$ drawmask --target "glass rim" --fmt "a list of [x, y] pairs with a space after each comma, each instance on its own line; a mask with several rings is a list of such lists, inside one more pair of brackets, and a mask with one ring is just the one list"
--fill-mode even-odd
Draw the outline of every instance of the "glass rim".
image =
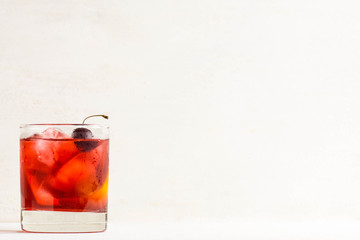
[[38, 124], [20, 124], [19, 128], [22, 128], [34, 126], [86, 126], [98, 128], [109, 128], [109, 125], [99, 124], [80, 124], [62, 123], [42, 123]]

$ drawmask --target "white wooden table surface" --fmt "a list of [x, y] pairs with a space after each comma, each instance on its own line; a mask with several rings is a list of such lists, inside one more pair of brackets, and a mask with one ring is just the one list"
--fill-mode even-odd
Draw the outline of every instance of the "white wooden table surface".
[[311, 222], [307, 221], [297, 222], [296, 221], [288, 222], [252, 221], [254, 222], [242, 221], [228, 221], [226, 222], [189, 222], [167, 223], [119, 223], [113, 222], [109, 223], [107, 231], [100, 233], [56, 234], [38, 233], [27, 233], [21, 231], [19, 223], [0, 223], [0, 239], [19, 239], [23, 240], [30, 239], [103, 239], [134, 240], [147, 239], [145, 240], [160, 239], [169, 239], [173, 240], [182, 239], [212, 239], [216, 240], [225, 239], [243, 239], [260, 240], [274, 239], [278, 240], [285, 239], [289, 240], [306, 239], [313, 240], [342, 239], [360, 239], [360, 221], [315, 221]]

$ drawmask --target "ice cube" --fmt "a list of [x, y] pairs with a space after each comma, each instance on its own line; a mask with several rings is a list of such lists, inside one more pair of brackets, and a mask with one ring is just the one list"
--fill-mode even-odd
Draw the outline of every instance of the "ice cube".
[[56, 164], [60, 167], [64, 164], [69, 160], [80, 152], [74, 142], [75, 141], [68, 140], [66, 141], [53, 141], [51, 146], [53, 150], [55, 160]]
[[70, 136], [65, 133], [60, 129], [56, 128], [49, 128], [44, 131], [41, 135], [43, 138], [55, 139], [57, 140], [52, 140], [50, 146], [54, 155], [54, 159], [57, 166], [60, 166], [67, 162], [70, 159], [76, 155], [79, 151], [74, 142], [70, 140], [71, 138]]
[[44, 130], [40, 136], [43, 138], [52, 139], [62, 139], [71, 138], [70, 136], [65, 133], [60, 129], [56, 128], [49, 128], [45, 130]]
[[40, 172], [48, 172], [51, 167], [55, 164], [55, 158], [51, 142], [46, 140], [40, 139], [35, 139], [37, 140], [22, 141], [21, 144], [22, 151], [21, 151], [24, 164], [25, 168], [29, 170], [36, 170]]
[[36, 201], [39, 205], [48, 206], [54, 206], [58, 205], [58, 199], [55, 198], [47, 189], [45, 185], [48, 179], [44, 178], [44, 175], [38, 172], [28, 171], [26, 175], [29, 184], [34, 197]]
[[22, 158], [24, 162], [24, 166], [28, 169], [36, 170], [41, 172], [45, 172], [47, 173], [55, 171], [68, 161], [70, 159], [80, 152], [72, 140], [62, 139], [58, 140], [50, 139], [46, 139], [42, 138], [34, 138], [27, 140], [21, 141], [21, 150]]
[[58, 191], [75, 192], [79, 196], [88, 195], [98, 190], [102, 186], [106, 179], [107, 173], [107, 168], [105, 168], [103, 163], [105, 159], [107, 160], [106, 152], [103, 151], [101, 145], [100, 146], [88, 152], [81, 152], [71, 159], [66, 162], [57, 172], [54, 178], [52, 184], [52, 188], [60, 190]]
[[75, 192], [79, 196], [85, 195], [92, 192], [97, 190], [99, 184], [96, 178], [96, 172], [95, 165], [84, 159], [88, 158], [84, 155], [89, 155], [86, 153], [81, 153], [76, 156], [70, 160], [62, 167], [58, 170], [56, 175], [54, 179], [54, 188], [68, 192]]

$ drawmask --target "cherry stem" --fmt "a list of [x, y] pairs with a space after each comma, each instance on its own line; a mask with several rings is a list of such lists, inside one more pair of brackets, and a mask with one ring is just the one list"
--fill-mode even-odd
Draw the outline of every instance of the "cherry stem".
[[85, 122], [85, 120], [89, 119], [87, 118], [96, 117], [102, 117], [106, 119], [110, 118], [106, 115], [92, 115], [87, 117], [83, 120], [82, 124], [86, 123]]

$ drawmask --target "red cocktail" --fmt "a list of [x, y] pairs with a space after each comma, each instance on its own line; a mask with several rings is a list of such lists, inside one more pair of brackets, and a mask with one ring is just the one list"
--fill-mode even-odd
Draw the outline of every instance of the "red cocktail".
[[[31, 135], [20, 138], [20, 168], [22, 200], [21, 205], [23, 218], [27, 217], [31, 224], [23, 224], [23, 230], [47, 232], [76, 232], [81, 231], [92, 232], [89, 228], [81, 229], [83, 224], [87, 225], [99, 221], [99, 215], [95, 216], [96, 213], [103, 214], [105, 224], [104, 229], [97, 228], [93, 231], [104, 231], [106, 227], [108, 176], [109, 150], [108, 128], [103, 129], [97, 125], [84, 125], [24, 125], [28, 128], [34, 128], [43, 130], [27, 131]], [[50, 210], [53, 217], [62, 214], [59, 219], [66, 225], [70, 224], [65, 219], [79, 219], [78, 213], [86, 213], [83, 220], [76, 220], [74, 225], [79, 224], [78, 229], [71, 227], [66, 230], [51, 229], [52, 223], [47, 224], [45, 220], [50, 217], [41, 213], [49, 214]], [[45, 222], [33, 223], [33, 219], [39, 219], [39, 213]], [[95, 218], [89, 223], [85, 222], [93, 216]], [[55, 225], [60, 223], [56, 221]]]

